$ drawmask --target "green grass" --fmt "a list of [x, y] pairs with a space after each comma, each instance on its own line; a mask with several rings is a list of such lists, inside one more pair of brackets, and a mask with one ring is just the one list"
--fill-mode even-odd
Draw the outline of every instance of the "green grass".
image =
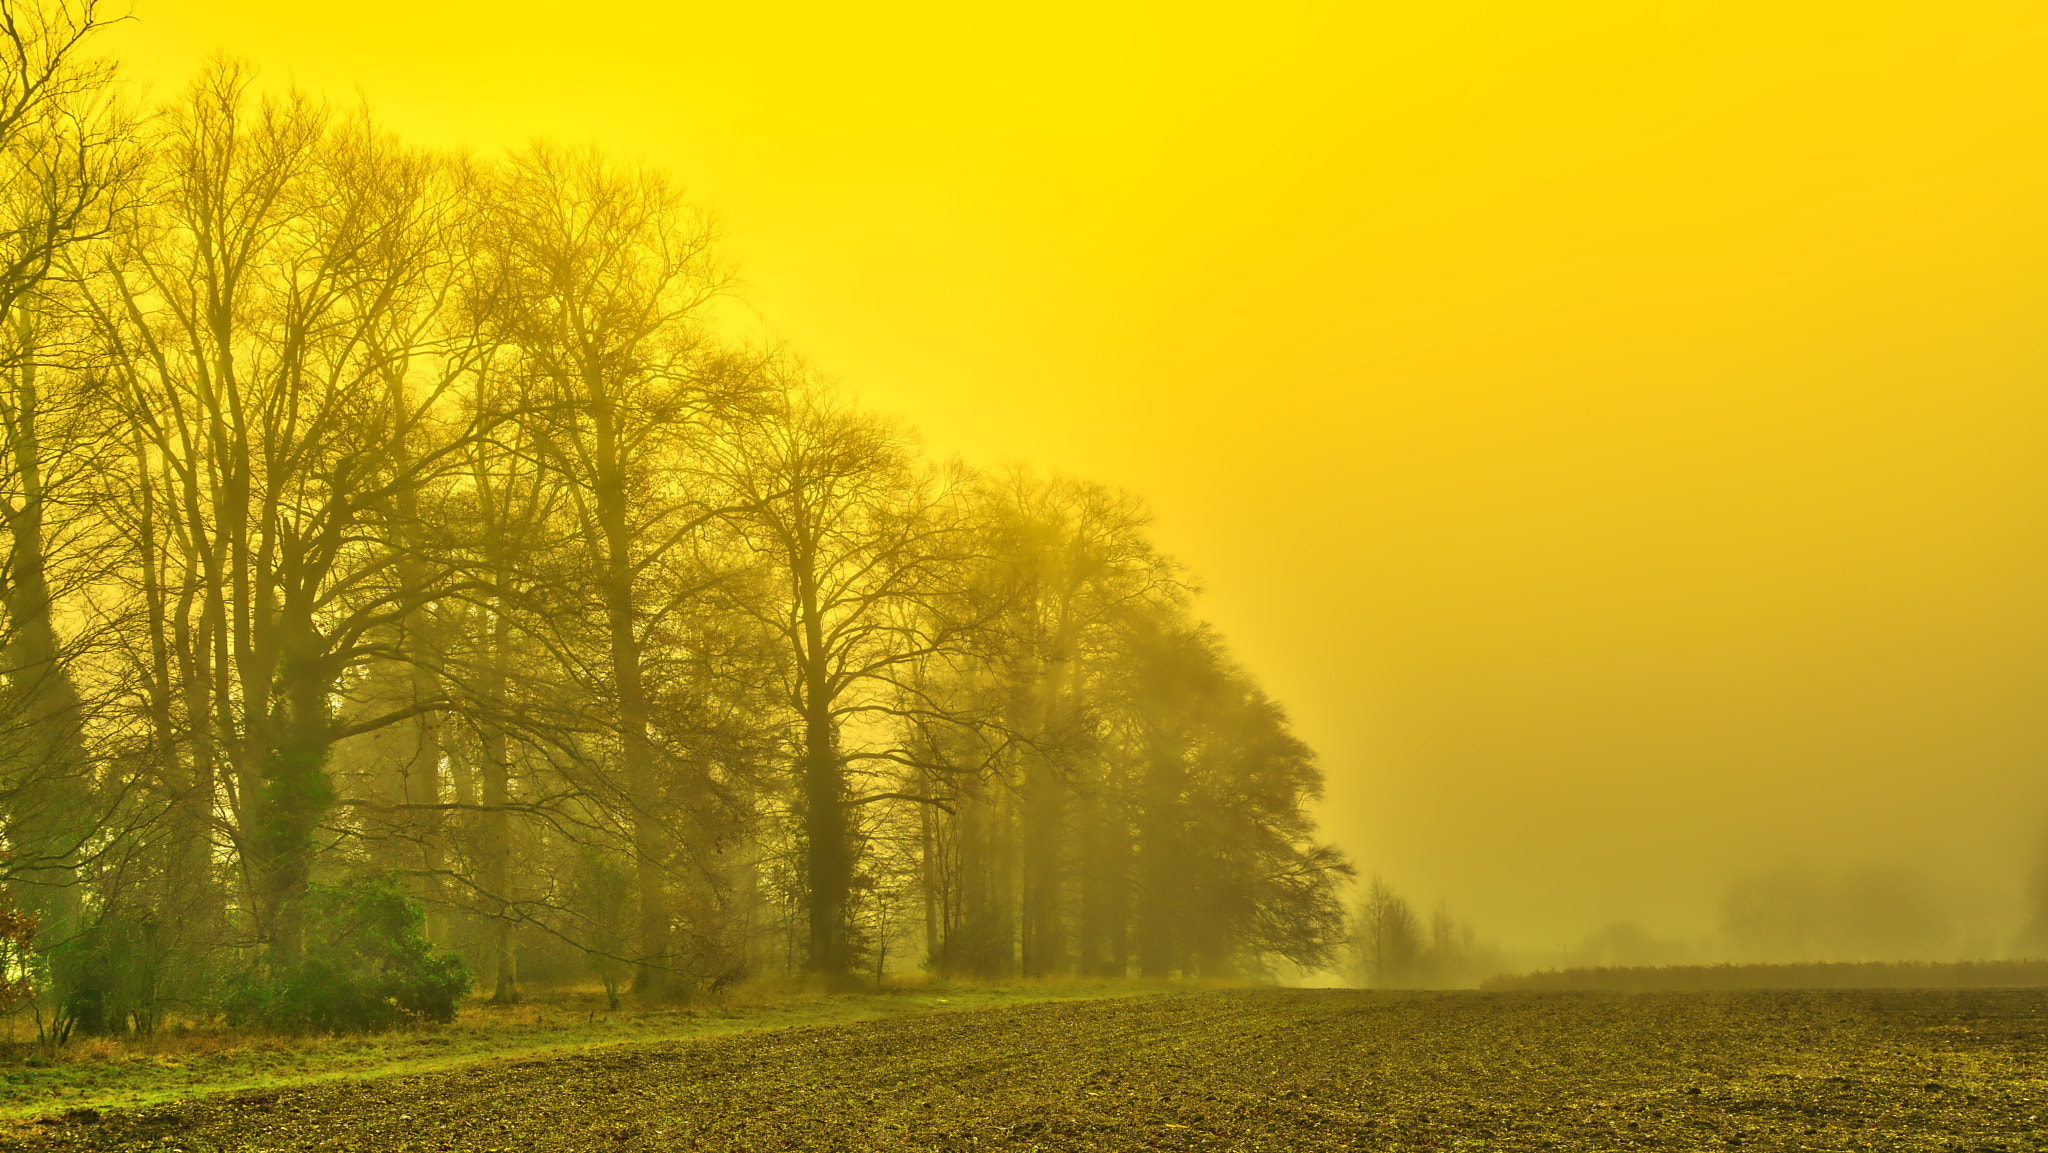
[[618, 1045], [710, 1037], [792, 1026], [826, 1024], [1039, 1002], [1114, 997], [1153, 991], [1153, 986], [1127, 982], [1021, 983], [911, 987], [875, 993], [829, 994], [796, 990], [744, 989], [688, 1005], [625, 1005], [613, 1012], [596, 989], [543, 990], [517, 1005], [501, 1007], [475, 1000], [463, 1007], [455, 1023], [367, 1035], [283, 1036], [177, 1023], [146, 1039], [77, 1039], [53, 1053], [33, 1043], [33, 1026], [18, 1020], [0, 1042], [0, 1119], [15, 1121], [89, 1108], [134, 1107], [237, 1090], [438, 1071], [494, 1059], [583, 1051]]

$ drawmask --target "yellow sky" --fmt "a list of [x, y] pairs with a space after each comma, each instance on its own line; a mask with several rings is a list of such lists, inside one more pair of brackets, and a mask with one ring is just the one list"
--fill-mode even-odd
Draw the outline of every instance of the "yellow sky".
[[1206, 608], [1325, 755], [1329, 830], [1361, 861], [1425, 902], [1445, 895], [1492, 936], [1543, 948], [1619, 916], [1677, 933], [1711, 930], [1725, 879], [1760, 860], [1897, 861], [2009, 901], [2048, 797], [2048, 8], [2040, 3], [1162, 5], [523, 4], [136, 0], [137, 21], [113, 37], [132, 74], [170, 92], [216, 47], [343, 101], [359, 90], [389, 124], [414, 140], [494, 150], [539, 135], [590, 141], [668, 166], [722, 216], [754, 318], [877, 405], [907, 413], [939, 451], [1067, 469], [1138, 490], [1159, 510], [1161, 540], [1206, 580]]

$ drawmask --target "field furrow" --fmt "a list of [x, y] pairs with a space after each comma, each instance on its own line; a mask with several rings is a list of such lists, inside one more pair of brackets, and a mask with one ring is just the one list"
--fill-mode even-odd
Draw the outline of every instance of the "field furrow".
[[1701, 994], [1411, 994], [1272, 990], [1192, 993], [1024, 1006], [606, 1049], [551, 1058], [492, 1062], [454, 1071], [221, 1096], [127, 1112], [43, 1122], [0, 1141], [4, 1148], [250, 1150], [882, 1150], [2031, 1149], [2041, 1147], [2048, 994], [2038, 990], [1761, 992]]

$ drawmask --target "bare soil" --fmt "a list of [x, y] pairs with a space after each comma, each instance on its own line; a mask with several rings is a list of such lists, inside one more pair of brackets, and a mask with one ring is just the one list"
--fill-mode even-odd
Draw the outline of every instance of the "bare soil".
[[592, 1050], [553, 1058], [491, 1061], [459, 1070], [223, 1095], [136, 1110], [46, 1119], [0, 1138], [0, 1149], [363, 1150], [879, 1150], [2034, 1149], [2048, 1144], [2048, 990], [1762, 991], [1660, 994], [1434, 993], [1238, 990], [1051, 1003]]

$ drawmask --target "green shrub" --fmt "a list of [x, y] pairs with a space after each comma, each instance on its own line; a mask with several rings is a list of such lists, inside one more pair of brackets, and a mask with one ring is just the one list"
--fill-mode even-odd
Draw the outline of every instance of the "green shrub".
[[454, 1017], [458, 1001], [471, 987], [472, 976], [456, 953], [434, 950], [423, 935], [424, 912], [388, 877], [310, 886], [304, 898], [305, 949], [303, 959], [289, 971], [245, 978], [232, 989], [223, 1008], [229, 1024], [255, 1024], [286, 1031], [345, 1032], [384, 1030], [405, 1022], [448, 1022]]
[[34, 945], [39, 924], [33, 916], [16, 908], [12, 895], [0, 890], [0, 1016], [35, 995], [34, 971], [36, 960]]
[[620, 1007], [619, 990], [632, 969], [622, 958], [628, 950], [632, 908], [632, 879], [622, 863], [601, 849], [586, 847], [581, 854], [577, 878], [572, 892], [571, 907], [582, 911], [587, 923], [584, 927], [586, 959], [591, 970], [599, 976], [606, 994], [608, 1007], [615, 1010]]
[[48, 977], [56, 996], [53, 1027], [57, 1041], [76, 1033], [86, 1035], [152, 1034], [162, 1009], [168, 945], [157, 919], [146, 912], [115, 910], [104, 913], [96, 923], [51, 949], [47, 956]]

